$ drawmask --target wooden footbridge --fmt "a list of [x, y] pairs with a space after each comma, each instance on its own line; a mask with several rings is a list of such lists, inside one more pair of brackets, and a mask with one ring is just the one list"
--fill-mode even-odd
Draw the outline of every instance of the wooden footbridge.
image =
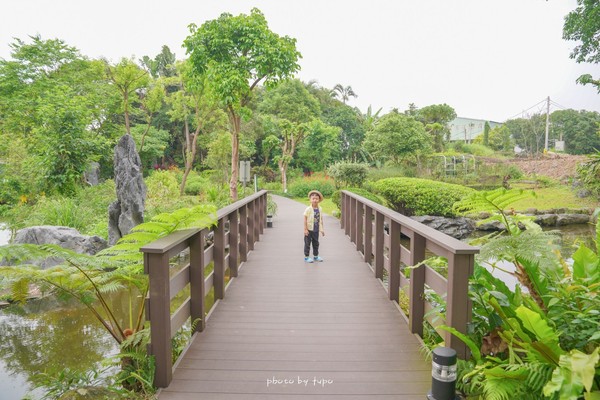
[[[446, 324], [466, 333], [471, 307], [467, 297], [467, 280], [472, 271], [476, 249], [349, 192], [342, 192], [342, 220], [325, 216], [325, 236], [321, 240], [322, 263], [305, 263], [303, 259], [303, 210], [307, 206], [285, 198], [274, 196], [279, 208], [272, 228], [266, 228], [266, 192], [262, 191], [218, 211], [213, 245], [205, 244], [209, 229], [176, 232], [143, 248], [146, 272], [150, 274], [150, 291], [147, 316], [151, 325], [151, 352], [156, 358], [155, 385], [161, 388], [158, 398], [164, 400], [207, 399], [229, 400], [278, 399], [424, 399], [431, 384], [431, 363], [426, 360], [419, 337], [427, 309], [424, 293], [425, 284], [447, 299]], [[173, 367], [171, 337], [190, 318], [196, 322], [191, 343]], [[448, 280], [424, 265], [412, 270], [409, 281], [401, 270], [403, 265], [414, 265], [425, 259], [426, 251], [449, 258]], [[190, 253], [190, 263], [176, 274], [170, 273], [169, 259], [187, 248]], [[170, 300], [187, 285], [191, 296], [174, 313], [170, 312]], [[404, 291], [409, 299], [409, 317], [405, 317], [398, 305], [400, 291]], [[452, 336], [446, 335], [446, 343], [464, 357], [467, 349]], [[207, 295], [214, 296], [215, 303], [211, 310], [205, 310]], [[205, 277], [204, 269], [213, 261], [214, 271]]]

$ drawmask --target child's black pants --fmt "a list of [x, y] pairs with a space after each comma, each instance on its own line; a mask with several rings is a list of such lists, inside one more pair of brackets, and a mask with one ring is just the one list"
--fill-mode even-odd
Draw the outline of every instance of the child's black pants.
[[319, 232], [317, 231], [311, 231], [309, 230], [307, 235], [304, 236], [304, 253], [305, 257], [308, 257], [310, 253], [310, 248], [312, 242], [313, 251], [313, 255], [316, 257], [319, 253]]

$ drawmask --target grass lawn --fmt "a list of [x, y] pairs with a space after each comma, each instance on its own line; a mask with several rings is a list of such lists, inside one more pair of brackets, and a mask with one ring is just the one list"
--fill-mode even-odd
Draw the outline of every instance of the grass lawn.
[[[542, 188], [533, 188], [524, 185], [522, 188], [526, 191], [535, 192], [535, 197], [533, 196], [520, 200], [509, 206], [518, 211], [523, 211], [529, 208], [535, 208], [539, 210], [544, 210], [561, 208], [572, 209], [594, 209], [600, 207], [600, 201], [592, 197], [578, 198], [575, 192], [571, 190], [568, 186], [557, 186]], [[338, 209], [336, 205], [332, 202], [330, 198], [325, 198], [320, 204], [325, 214], [332, 215], [333, 211]], [[292, 199], [308, 206], [309, 202], [305, 197]], [[514, 188], [520, 188], [519, 185], [513, 185]]]
[[[338, 207], [333, 203], [331, 199], [327, 198], [325, 198], [320, 204], [321, 207], [324, 213], [328, 215], [332, 215], [332, 212], [338, 209]], [[291, 199], [301, 203], [306, 205], [306, 206], [310, 205], [310, 204], [307, 198], [302, 197], [300, 198], [293, 198]]]
[[[536, 196], [520, 200], [510, 206], [516, 210], [522, 211], [528, 208], [535, 208], [539, 210], [546, 210], [554, 208], [559, 208], [578, 209], [587, 208], [594, 209], [600, 207], [600, 201], [592, 197], [578, 198], [575, 192], [566, 186], [556, 186], [544, 188], [524, 188], [525, 190], [535, 192]], [[513, 186], [517, 189], [517, 184]]]

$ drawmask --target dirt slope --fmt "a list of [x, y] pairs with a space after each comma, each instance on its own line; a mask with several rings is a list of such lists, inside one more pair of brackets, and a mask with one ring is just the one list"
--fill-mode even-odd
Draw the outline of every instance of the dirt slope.
[[554, 154], [538, 158], [526, 159], [513, 159], [506, 162], [516, 165], [525, 175], [534, 175], [545, 176], [556, 180], [563, 181], [576, 176], [576, 169], [578, 165], [587, 161], [589, 159], [585, 156], [580, 156], [560, 154]]

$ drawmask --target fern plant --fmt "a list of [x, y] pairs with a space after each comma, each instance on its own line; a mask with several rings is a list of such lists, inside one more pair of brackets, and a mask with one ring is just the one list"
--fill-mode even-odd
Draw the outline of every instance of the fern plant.
[[[30, 285], [36, 285], [45, 293], [52, 293], [61, 298], [75, 298], [87, 308], [121, 347], [120, 362], [121, 368], [120, 381], [125, 389], [145, 393], [152, 387], [153, 363], [146, 355], [145, 348], [140, 341], [148, 335], [143, 330], [145, 301], [149, 285], [147, 276], [143, 271], [142, 253], [138, 250], [144, 245], [180, 229], [195, 227], [204, 228], [214, 223], [216, 210], [214, 206], [201, 205], [192, 208], [178, 210], [169, 214], [161, 214], [134, 228], [131, 233], [123, 237], [116, 245], [93, 256], [79, 254], [55, 245], [9, 245], [0, 247], [0, 261], [7, 261], [14, 266], [0, 266], [0, 274], [10, 286], [13, 300], [26, 301]], [[127, 317], [123, 318], [109, 305], [108, 294], [124, 290], [129, 293], [129, 308]], [[31, 260], [43, 259], [49, 257], [64, 258], [64, 263], [45, 270], [30, 264]]]
[[[501, 189], [491, 192], [481, 192], [455, 206], [461, 213], [493, 212], [491, 218], [502, 222], [507, 228], [507, 234], [485, 238], [478, 261], [497, 267], [500, 261], [511, 261], [515, 266], [514, 275], [526, 290], [517, 285], [512, 292], [505, 284], [476, 262], [475, 272], [471, 280], [470, 295], [473, 302], [475, 335], [467, 336], [449, 327], [443, 327], [466, 343], [472, 352], [473, 359], [460, 364], [467, 369], [461, 371], [458, 386], [465, 393], [476, 394], [486, 399], [568, 399], [572, 400], [600, 398], [600, 311], [600, 298], [597, 293], [600, 286], [600, 256], [582, 244], [573, 256], [572, 262], [565, 261], [558, 250], [554, 250], [555, 236], [551, 233], [546, 233], [525, 217], [506, 210], [509, 205], [524, 194], [520, 192]], [[600, 223], [596, 227], [596, 250], [600, 250]]]
[[[489, 265], [515, 277], [521, 285], [525, 287], [541, 308], [546, 309], [545, 299], [548, 292], [546, 276], [550, 275], [554, 278], [559, 276], [560, 262], [554, 251], [558, 248], [558, 237], [556, 232], [543, 232], [541, 227], [533, 222], [533, 217], [522, 215], [507, 207], [514, 202], [532, 196], [531, 192], [526, 192], [519, 190], [507, 190], [503, 188], [492, 191], [477, 192], [465, 199], [455, 204], [453, 208], [459, 214], [470, 215], [484, 212], [492, 214], [487, 218], [477, 223], [481, 224], [492, 221], [499, 221], [505, 226], [507, 235], [493, 234], [482, 239], [483, 244], [478, 259], [482, 263]], [[508, 261], [514, 265], [514, 272], [501, 267], [500, 262]]]
[[[0, 259], [17, 266], [1, 266], [0, 272], [11, 285], [11, 298], [22, 302], [27, 298], [30, 284], [38, 285], [44, 293], [54, 293], [63, 298], [72, 297], [84, 304], [116, 341], [120, 344], [132, 333], [141, 329], [143, 322], [145, 299], [148, 289], [148, 280], [143, 271], [142, 255], [138, 250], [144, 245], [178, 230], [193, 227], [205, 227], [213, 223], [215, 207], [203, 205], [156, 216], [150, 221], [139, 225], [129, 234], [120, 239], [116, 245], [100, 252], [94, 256], [79, 254], [55, 245], [44, 245], [40, 246], [28, 244], [0, 246]], [[128, 290], [130, 294], [130, 301], [128, 326], [124, 326], [119, 317], [111, 308], [107, 299], [107, 295], [121, 290]], [[42, 259], [53, 257], [64, 259], [64, 263], [45, 270], [27, 263], [33, 260]]]

